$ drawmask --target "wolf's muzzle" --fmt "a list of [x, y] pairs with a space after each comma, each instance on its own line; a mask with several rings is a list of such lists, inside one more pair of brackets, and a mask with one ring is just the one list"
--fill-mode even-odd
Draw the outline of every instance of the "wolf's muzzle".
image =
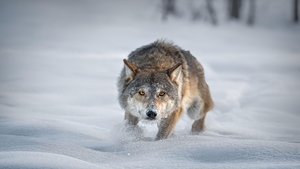
[[157, 113], [153, 111], [149, 111], [145, 114], [147, 115], [147, 119], [150, 120], [155, 120], [155, 119], [157, 115]]

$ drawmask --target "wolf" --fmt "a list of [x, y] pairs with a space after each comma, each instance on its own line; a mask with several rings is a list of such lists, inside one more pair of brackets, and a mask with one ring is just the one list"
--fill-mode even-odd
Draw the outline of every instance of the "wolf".
[[213, 108], [213, 102], [208, 85], [206, 84], [203, 67], [190, 52], [184, 50], [170, 42], [163, 40], [157, 40], [157, 41], [139, 48], [129, 54], [128, 59], [124, 59], [124, 66], [118, 79], [118, 97], [120, 105], [125, 111], [125, 118], [126, 124], [136, 126], [139, 121], [153, 121], [157, 122], [158, 128], [158, 132], [156, 136], [156, 140], [165, 139], [169, 136], [178, 120], [183, 113], [187, 113], [189, 117], [195, 120], [192, 125], [191, 130], [194, 133], [199, 133], [204, 129], [205, 123], [205, 119], [207, 112]]

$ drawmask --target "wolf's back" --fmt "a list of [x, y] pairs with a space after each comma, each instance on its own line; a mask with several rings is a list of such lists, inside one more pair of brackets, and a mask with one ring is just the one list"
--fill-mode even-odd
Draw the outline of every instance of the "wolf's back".
[[135, 65], [142, 69], [145, 68], [150, 68], [155, 69], [158, 71], [162, 71], [167, 69], [175, 65], [180, 62], [183, 63], [183, 69], [190, 69], [187, 67], [191, 67], [191, 68], [195, 67], [198, 62], [189, 52], [183, 50], [179, 47], [170, 42], [159, 40], [152, 43], [139, 48], [129, 54], [131, 55], [128, 56], [128, 60]]

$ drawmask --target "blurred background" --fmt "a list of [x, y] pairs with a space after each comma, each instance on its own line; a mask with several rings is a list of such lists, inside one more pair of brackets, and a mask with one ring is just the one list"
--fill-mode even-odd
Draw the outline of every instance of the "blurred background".
[[[14, 46], [24, 50], [37, 51], [43, 48], [52, 49], [53, 52], [58, 50], [73, 51], [78, 55], [83, 51], [88, 51], [92, 54], [98, 54], [105, 51], [124, 51], [133, 50], [134, 42], [138, 44], [146, 44], [157, 39], [166, 38], [183, 45], [192, 38], [202, 42], [210, 43], [222, 29], [227, 29], [229, 34], [233, 34], [240, 29], [245, 29], [251, 31], [251, 29], [268, 29], [272, 30], [277, 29], [291, 31], [296, 29], [299, 30], [298, 17], [298, 9], [299, 5], [297, 0], [289, 0], [285, 1], [279, 0], [223, 0], [219, 1], [209, 0], [155, 0], [151, 1], [143, 0], [129, 0], [123, 1], [119, 0], [107, 1], [102, 0], [85, 2], [81, 1], [9, 1], [1, 0], [0, 12], [1, 32], [1, 50], [11, 48]], [[208, 29], [212, 29], [209, 36], [202, 37]], [[131, 43], [125, 43], [130, 40]]]

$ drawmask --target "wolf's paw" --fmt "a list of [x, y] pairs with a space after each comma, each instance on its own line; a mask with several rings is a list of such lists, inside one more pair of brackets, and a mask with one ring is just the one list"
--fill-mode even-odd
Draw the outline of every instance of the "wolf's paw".
[[202, 133], [206, 130], [203, 129], [199, 130], [194, 130], [192, 129], [190, 133], [192, 134], [190, 135], [197, 135]]

